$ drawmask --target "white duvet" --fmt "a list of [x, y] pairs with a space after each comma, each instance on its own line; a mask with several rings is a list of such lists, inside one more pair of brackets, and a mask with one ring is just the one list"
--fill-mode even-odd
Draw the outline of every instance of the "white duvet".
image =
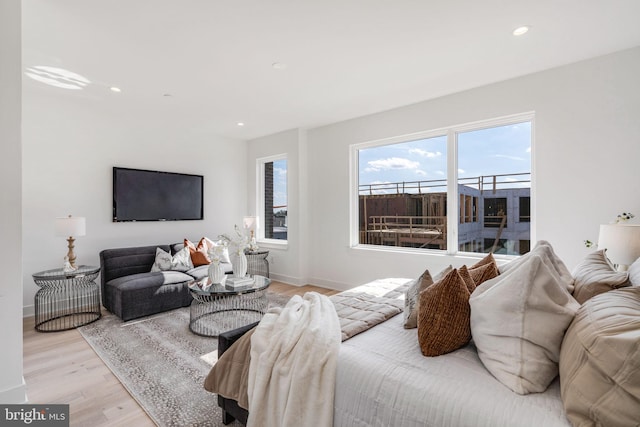
[[416, 329], [403, 329], [402, 316], [396, 316], [387, 321], [341, 344], [338, 361], [334, 409], [334, 427], [390, 426], [397, 427], [423, 426], [442, 427], [479, 427], [520, 426], [541, 427], [570, 426], [563, 409], [557, 378], [545, 392], [531, 394], [524, 396], [516, 394], [496, 380], [486, 369], [479, 359], [473, 344], [446, 355], [430, 358], [422, 356], [418, 342]]

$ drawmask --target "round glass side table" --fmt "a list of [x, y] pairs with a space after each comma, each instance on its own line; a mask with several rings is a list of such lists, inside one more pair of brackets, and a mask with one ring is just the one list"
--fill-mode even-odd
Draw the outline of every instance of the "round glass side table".
[[190, 282], [188, 286], [193, 300], [190, 307], [190, 318], [189, 329], [197, 335], [213, 337], [223, 332], [238, 328], [260, 320], [268, 308], [267, 289], [272, 281], [268, 278], [258, 275], [250, 276], [253, 280], [245, 285], [233, 287], [223, 284], [211, 284], [209, 277]]
[[76, 271], [66, 272], [61, 268], [43, 271], [32, 275], [35, 283], [40, 287], [35, 296], [35, 329], [42, 332], [48, 332], [68, 330], [91, 323], [99, 319], [101, 314], [99, 288], [95, 281], [100, 269], [99, 267], [82, 265]]

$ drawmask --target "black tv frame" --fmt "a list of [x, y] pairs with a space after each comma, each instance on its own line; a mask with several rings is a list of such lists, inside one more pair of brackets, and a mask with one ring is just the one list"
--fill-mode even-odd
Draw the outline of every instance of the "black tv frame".
[[[200, 175], [181, 173], [161, 171], [120, 167], [114, 166], [112, 176], [113, 180], [112, 193], [112, 218], [113, 222], [134, 222], [175, 221], [204, 220], [204, 176]], [[168, 218], [161, 218], [157, 215], [152, 218], [134, 218], [118, 219], [118, 204], [122, 197], [122, 193], [119, 193], [118, 182], [118, 171], [126, 171], [134, 174], [138, 172], [147, 177], [151, 177], [156, 176], [158, 181], [162, 181], [163, 178], [178, 177], [187, 177], [194, 178], [196, 185], [199, 185], [200, 201], [199, 199], [200, 208], [198, 213], [192, 217]], [[161, 203], [165, 201], [159, 200], [153, 200], [157, 203]], [[180, 197], [180, 194], [176, 194], [176, 199]]]

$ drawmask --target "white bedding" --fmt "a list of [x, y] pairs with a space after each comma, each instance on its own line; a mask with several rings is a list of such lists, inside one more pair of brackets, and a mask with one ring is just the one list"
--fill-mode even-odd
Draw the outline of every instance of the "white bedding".
[[334, 411], [334, 427], [392, 426], [397, 427], [422, 426], [445, 427], [474, 427], [523, 426], [540, 427], [571, 426], [563, 411], [558, 378], [544, 393], [535, 393], [524, 396], [514, 393], [495, 379], [481, 363], [472, 344], [447, 355], [430, 358], [422, 356], [418, 342], [416, 329], [403, 329], [402, 316], [398, 315], [342, 343], [338, 359]]

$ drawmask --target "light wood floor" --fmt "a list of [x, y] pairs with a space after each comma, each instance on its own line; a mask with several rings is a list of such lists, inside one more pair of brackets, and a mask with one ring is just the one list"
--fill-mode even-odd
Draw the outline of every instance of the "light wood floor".
[[[70, 425], [91, 427], [108, 426], [131, 426], [142, 427], [155, 425], [83, 338], [77, 330], [47, 333], [35, 332], [33, 316], [23, 320], [23, 338], [24, 374], [29, 402], [36, 404], [48, 404], [61, 403], [70, 404]], [[336, 291], [309, 285], [298, 287], [273, 281], [269, 289], [274, 292], [290, 296], [312, 291], [327, 295], [335, 295]]]

